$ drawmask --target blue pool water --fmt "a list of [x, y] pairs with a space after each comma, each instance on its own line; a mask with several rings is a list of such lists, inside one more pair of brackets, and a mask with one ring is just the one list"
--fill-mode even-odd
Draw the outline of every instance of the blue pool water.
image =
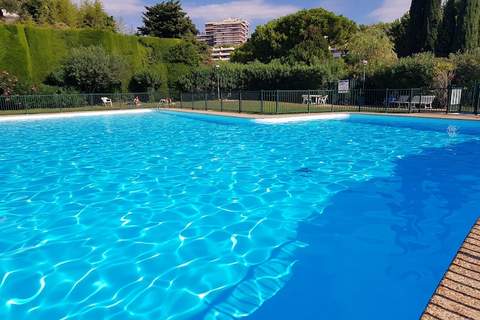
[[154, 112], [146, 114], [0, 123], [0, 319], [12, 320], [99, 319], [356, 319], [403, 319], [417, 319], [479, 213], [480, 199], [480, 123], [354, 115], [347, 119], [270, 125], [220, 117], [188, 116]]

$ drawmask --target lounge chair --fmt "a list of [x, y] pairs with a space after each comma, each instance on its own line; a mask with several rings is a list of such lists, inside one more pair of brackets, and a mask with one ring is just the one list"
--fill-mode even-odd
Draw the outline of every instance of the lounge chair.
[[324, 96], [320, 96], [317, 101], [317, 104], [324, 105], [326, 105], [328, 100], [328, 97], [330, 96], [326, 95]]
[[398, 105], [399, 107], [404, 105], [408, 105], [410, 102], [410, 96], [406, 95], [400, 95], [398, 99], [394, 99], [394, 100], [390, 102], [394, 104], [394, 105]]
[[108, 105], [112, 107], [113, 107], [113, 103], [111, 99], [107, 97], [102, 97], [101, 99], [104, 106], [108, 106]]
[[424, 106], [425, 109], [432, 109], [433, 107], [433, 103], [436, 97], [434, 96], [429, 95], [427, 96], [414, 96], [411, 101], [410, 104], [415, 108]]

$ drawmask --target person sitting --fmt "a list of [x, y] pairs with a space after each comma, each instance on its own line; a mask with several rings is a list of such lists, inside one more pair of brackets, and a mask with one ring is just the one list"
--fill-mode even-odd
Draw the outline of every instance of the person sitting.
[[136, 96], [134, 100], [134, 103], [136, 107], [140, 107], [141, 106], [141, 102], [138, 96]]

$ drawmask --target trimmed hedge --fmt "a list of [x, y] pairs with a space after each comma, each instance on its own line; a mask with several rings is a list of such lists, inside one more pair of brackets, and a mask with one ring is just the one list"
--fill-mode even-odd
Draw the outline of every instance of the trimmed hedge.
[[132, 76], [142, 70], [149, 69], [159, 73], [162, 80], [162, 91], [167, 92], [169, 83], [176, 82], [179, 75], [170, 71], [184, 68], [184, 66], [176, 66], [166, 62], [166, 56], [171, 48], [182, 41], [178, 39], [162, 39], [146, 37], [129, 36], [106, 31], [86, 29], [79, 29], [61, 30], [41, 27], [21, 25], [0, 25], [0, 70], [5, 70], [18, 77], [20, 81], [35, 84], [43, 83], [48, 75], [58, 69], [63, 61], [69, 53], [71, 48], [86, 46], [101, 46], [110, 54], [119, 55], [125, 60], [127, 69], [121, 81], [123, 90], [127, 89]]

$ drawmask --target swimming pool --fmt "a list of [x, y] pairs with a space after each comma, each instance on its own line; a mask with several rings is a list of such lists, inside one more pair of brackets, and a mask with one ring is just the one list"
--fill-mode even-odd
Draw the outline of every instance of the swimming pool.
[[479, 122], [354, 115], [335, 120], [270, 124], [232, 118], [151, 112], [143, 114], [26, 121], [0, 122], [0, 319], [16, 320], [27, 319], [228, 319], [244, 317], [249, 319], [417, 319], [478, 215], [480, 203], [480, 128]]

